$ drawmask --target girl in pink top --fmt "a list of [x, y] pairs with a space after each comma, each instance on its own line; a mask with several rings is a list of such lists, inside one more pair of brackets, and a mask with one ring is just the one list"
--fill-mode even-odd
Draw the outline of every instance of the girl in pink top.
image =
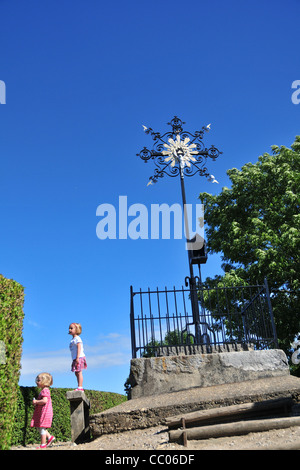
[[53, 384], [53, 380], [51, 374], [47, 373], [40, 373], [36, 378], [36, 382], [37, 386], [41, 389], [38, 399], [33, 399], [33, 404], [35, 408], [32, 420], [31, 421], [31, 427], [35, 427], [39, 429], [40, 434], [41, 438], [41, 444], [37, 449], [42, 449], [47, 447], [51, 445], [56, 438], [48, 432], [46, 428], [51, 428], [53, 416], [53, 411], [50, 392], [49, 387]]
[[74, 390], [84, 392], [83, 385], [83, 376], [82, 371], [87, 368], [86, 358], [84, 352], [82, 339], [78, 336], [82, 333], [82, 328], [80, 323], [71, 323], [69, 326], [69, 333], [73, 338], [70, 343], [69, 348], [70, 346], [71, 356], [72, 358], [71, 371], [75, 373], [77, 379], [78, 387]]

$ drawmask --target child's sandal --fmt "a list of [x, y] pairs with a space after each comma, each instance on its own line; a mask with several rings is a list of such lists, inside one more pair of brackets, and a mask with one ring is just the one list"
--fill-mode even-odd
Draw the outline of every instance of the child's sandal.
[[52, 445], [55, 439], [55, 437], [53, 436], [51, 436], [48, 441], [46, 445], [46, 447], [48, 447]]

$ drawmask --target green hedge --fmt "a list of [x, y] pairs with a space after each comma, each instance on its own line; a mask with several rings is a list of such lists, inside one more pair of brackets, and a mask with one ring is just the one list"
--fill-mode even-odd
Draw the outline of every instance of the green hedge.
[[5, 350], [5, 363], [0, 363], [0, 450], [8, 449], [11, 443], [13, 424], [13, 419], [15, 415], [17, 403], [18, 383], [19, 379], [23, 337], [22, 335], [24, 312], [23, 314], [24, 292], [24, 288], [19, 284], [13, 280], [6, 279], [0, 273], [0, 341], [4, 342]]
[[[19, 387], [18, 394], [17, 411], [15, 416], [11, 446], [22, 445], [26, 445], [40, 442], [40, 436], [36, 428], [30, 428], [30, 424], [34, 409], [32, 402], [33, 398], [37, 398], [40, 390], [36, 387]], [[53, 408], [53, 420], [51, 430], [57, 441], [71, 441], [70, 411], [70, 406], [69, 402], [66, 398], [66, 392], [73, 389], [55, 388], [51, 388], [51, 396]], [[102, 392], [90, 390], [85, 390], [85, 393], [91, 403], [90, 414], [94, 414], [117, 405], [127, 400], [127, 396], [109, 392]]]

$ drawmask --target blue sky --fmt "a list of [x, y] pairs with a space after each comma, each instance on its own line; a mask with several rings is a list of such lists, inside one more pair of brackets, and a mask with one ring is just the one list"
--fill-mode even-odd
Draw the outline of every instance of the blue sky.
[[[144, 146], [152, 147], [151, 137], [143, 132], [142, 124], [161, 132], [169, 130], [167, 123], [176, 115], [186, 122], [185, 128], [192, 132], [211, 122], [211, 130], [205, 137], [206, 146], [214, 145], [224, 152], [217, 161], [207, 163], [220, 184], [213, 184], [198, 176], [186, 180], [187, 201], [195, 205], [200, 191], [217, 193], [230, 183], [225, 171], [254, 161], [272, 145], [290, 146], [300, 131], [300, 106], [292, 103], [292, 82], [300, 80], [299, 53], [300, 33], [299, 26], [300, 0], [204, 1], [200, 0], [128, 1], [64, 0], [44, 1], [0, 0], [1, 46], [0, 78], [6, 85], [6, 104], [0, 104], [0, 273], [23, 284], [26, 293], [21, 385], [33, 385], [35, 376], [42, 370], [53, 372], [55, 387], [75, 387], [76, 381], [70, 370], [68, 324], [73, 321], [83, 323], [82, 335], [89, 367], [84, 374], [84, 388], [123, 393], [123, 385], [129, 373], [131, 353], [129, 319], [129, 289], [181, 286], [188, 271], [184, 240], [101, 240], [96, 236], [97, 206], [106, 203], [118, 207], [119, 196], [127, 196], [128, 205], [139, 203], [149, 208], [155, 203], [181, 203], [179, 179], [165, 177], [155, 185], [147, 187], [148, 178], [154, 173], [153, 163], [144, 164], [136, 155]], [[204, 277], [221, 273], [220, 256], [210, 256], [202, 272]]]

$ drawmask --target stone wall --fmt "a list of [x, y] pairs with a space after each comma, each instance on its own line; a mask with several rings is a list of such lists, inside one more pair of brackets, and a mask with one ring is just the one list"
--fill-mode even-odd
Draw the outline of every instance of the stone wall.
[[195, 387], [208, 387], [214, 385], [226, 384], [284, 375], [289, 375], [288, 362], [285, 353], [281, 350], [262, 350], [260, 351], [242, 351], [206, 354], [182, 355], [157, 357], [132, 359], [130, 370], [131, 398], [136, 398], [189, 389]]

